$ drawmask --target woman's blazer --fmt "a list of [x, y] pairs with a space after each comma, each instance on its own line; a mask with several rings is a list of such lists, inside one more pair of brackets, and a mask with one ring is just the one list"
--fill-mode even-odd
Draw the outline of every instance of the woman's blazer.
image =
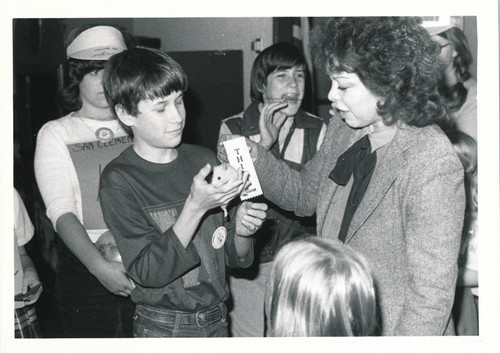
[[[381, 312], [381, 334], [386, 335], [441, 335], [454, 333], [451, 316], [457, 273], [457, 263], [465, 205], [465, 194], [463, 180], [463, 168], [450, 143], [442, 131], [435, 125], [420, 128], [402, 125], [389, 145], [383, 158], [376, 167], [367, 190], [352, 220], [345, 243], [363, 254], [371, 263], [377, 288], [378, 300]], [[338, 157], [361, 137], [361, 132], [351, 128], [339, 118], [332, 117], [322, 147], [318, 153], [301, 172], [293, 171], [261, 148], [258, 149], [255, 167], [266, 198], [285, 209], [294, 211], [302, 216], [317, 214], [317, 234], [322, 237], [337, 238], [322, 227], [336, 191], [341, 187], [328, 177]], [[342, 205], [337, 212], [344, 212]]]

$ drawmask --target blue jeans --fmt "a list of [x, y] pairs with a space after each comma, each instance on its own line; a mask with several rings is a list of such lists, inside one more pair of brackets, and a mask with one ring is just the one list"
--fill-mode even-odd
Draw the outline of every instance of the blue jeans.
[[220, 303], [212, 308], [194, 313], [157, 308], [142, 304], [137, 304], [134, 319], [134, 337], [228, 337], [227, 309], [224, 303]]

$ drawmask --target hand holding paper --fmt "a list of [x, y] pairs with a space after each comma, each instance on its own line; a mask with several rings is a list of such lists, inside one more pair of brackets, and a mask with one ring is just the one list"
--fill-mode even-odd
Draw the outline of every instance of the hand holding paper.
[[247, 146], [246, 137], [238, 137], [224, 142], [223, 142], [226, 152], [229, 164], [235, 169], [241, 168], [244, 172], [249, 172], [250, 187], [243, 191], [240, 197], [243, 201], [262, 195], [262, 190]]

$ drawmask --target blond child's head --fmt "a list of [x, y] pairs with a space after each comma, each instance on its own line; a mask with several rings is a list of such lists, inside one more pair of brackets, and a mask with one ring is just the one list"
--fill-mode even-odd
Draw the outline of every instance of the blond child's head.
[[323, 239], [312, 236], [305, 239], [288, 243], [280, 250], [274, 262], [270, 281], [269, 318], [268, 336], [360, 336], [375, 335], [377, 328], [377, 310], [374, 284], [369, 264], [365, 258], [350, 248], [337, 241]]

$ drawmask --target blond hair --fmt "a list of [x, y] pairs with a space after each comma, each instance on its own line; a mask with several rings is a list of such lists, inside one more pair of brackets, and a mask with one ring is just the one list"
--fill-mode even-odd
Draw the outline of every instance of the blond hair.
[[374, 284], [370, 267], [365, 258], [340, 242], [313, 237], [287, 243], [278, 253], [274, 261], [270, 282], [269, 323], [268, 336], [362, 336], [375, 335], [377, 330], [377, 309]]

